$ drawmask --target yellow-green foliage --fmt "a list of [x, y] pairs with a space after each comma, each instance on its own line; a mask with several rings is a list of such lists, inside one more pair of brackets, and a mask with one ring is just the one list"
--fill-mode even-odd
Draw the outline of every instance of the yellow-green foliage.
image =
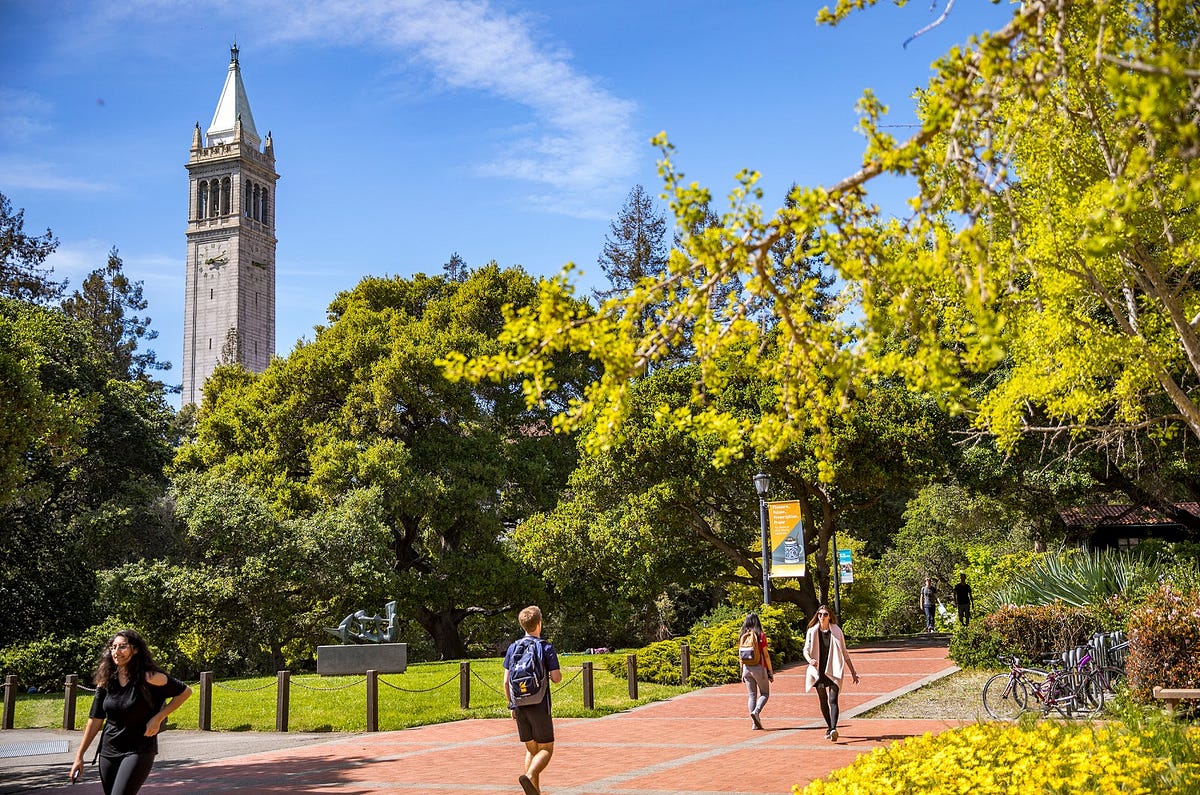
[[[658, 642], [637, 650], [637, 681], [664, 684], [680, 684], [680, 647], [684, 641], [689, 644], [690, 672], [688, 685], [703, 687], [740, 681], [741, 672], [736, 649], [742, 622], [739, 618], [697, 630], [687, 636]], [[794, 635], [780, 608], [766, 607], [759, 612], [764, 631], [769, 639], [769, 650], [774, 667], [801, 657], [803, 640]], [[626, 676], [626, 654], [613, 654], [606, 657], [604, 663], [608, 671], [619, 677]]]
[[891, 795], [910, 792], [925, 795], [1027, 795], [1079, 793], [1192, 793], [1200, 791], [1200, 731], [1158, 721], [1132, 728], [1120, 723], [1101, 725], [1044, 722], [1015, 724], [983, 723], [905, 740], [860, 757], [855, 763], [805, 787], [794, 786], [793, 795]]

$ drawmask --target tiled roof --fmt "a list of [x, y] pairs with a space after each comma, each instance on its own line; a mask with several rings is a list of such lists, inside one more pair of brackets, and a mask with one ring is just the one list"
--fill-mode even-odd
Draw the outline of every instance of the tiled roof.
[[[1176, 523], [1155, 509], [1147, 506], [1123, 505], [1099, 505], [1067, 509], [1060, 511], [1060, 516], [1068, 527], [1107, 525], [1112, 526], [1141, 526], [1172, 525]], [[1200, 502], [1176, 502], [1176, 508], [1200, 517]]]

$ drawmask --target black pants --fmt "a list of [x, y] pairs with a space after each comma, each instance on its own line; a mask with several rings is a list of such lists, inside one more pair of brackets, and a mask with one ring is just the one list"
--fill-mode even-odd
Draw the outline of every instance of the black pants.
[[839, 687], [831, 680], [822, 677], [816, 684], [821, 712], [829, 730], [836, 729], [839, 717], [839, 710], [838, 701]]
[[99, 772], [105, 795], [133, 795], [138, 792], [152, 768], [155, 754], [130, 754], [125, 756], [111, 757], [100, 755], [99, 760]]
[[968, 626], [970, 622], [970, 612], [969, 605], [964, 603], [958, 603], [958, 609], [959, 623], [963, 626]]

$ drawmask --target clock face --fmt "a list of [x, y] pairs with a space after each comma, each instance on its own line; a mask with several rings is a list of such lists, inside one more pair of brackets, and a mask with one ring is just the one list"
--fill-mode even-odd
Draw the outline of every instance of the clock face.
[[222, 265], [228, 262], [228, 254], [225, 246], [218, 244], [205, 244], [199, 247], [199, 261], [204, 264], [215, 267]]

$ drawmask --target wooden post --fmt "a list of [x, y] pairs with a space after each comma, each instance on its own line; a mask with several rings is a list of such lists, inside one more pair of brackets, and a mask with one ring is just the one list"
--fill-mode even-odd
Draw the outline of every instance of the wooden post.
[[378, 670], [371, 669], [366, 672], [366, 732], [379, 732], [378, 717]]
[[470, 665], [469, 661], [460, 662], [460, 708], [467, 711], [470, 707]]
[[13, 729], [14, 725], [16, 689], [17, 689], [17, 675], [7, 675], [3, 686], [4, 690], [3, 701], [3, 713], [2, 722], [0, 722], [0, 729]]
[[582, 663], [583, 705], [586, 710], [594, 710], [594, 695], [593, 664], [590, 660]]
[[685, 642], [681, 644], [681, 683], [684, 687], [688, 684], [688, 680], [690, 676], [690, 646]]
[[79, 676], [72, 674], [66, 675], [64, 694], [64, 707], [62, 728], [65, 730], [74, 730], [75, 726], [76, 710], [76, 703], [78, 686], [77, 681]]
[[211, 718], [213, 675], [213, 671], [200, 672], [198, 711], [198, 731], [211, 731]]
[[635, 654], [627, 654], [627, 673], [628, 691], [630, 699], [637, 700], [638, 696], [637, 667], [637, 659]]
[[289, 697], [290, 671], [277, 671], [277, 694], [276, 727], [276, 732], [288, 732], [288, 727]]

